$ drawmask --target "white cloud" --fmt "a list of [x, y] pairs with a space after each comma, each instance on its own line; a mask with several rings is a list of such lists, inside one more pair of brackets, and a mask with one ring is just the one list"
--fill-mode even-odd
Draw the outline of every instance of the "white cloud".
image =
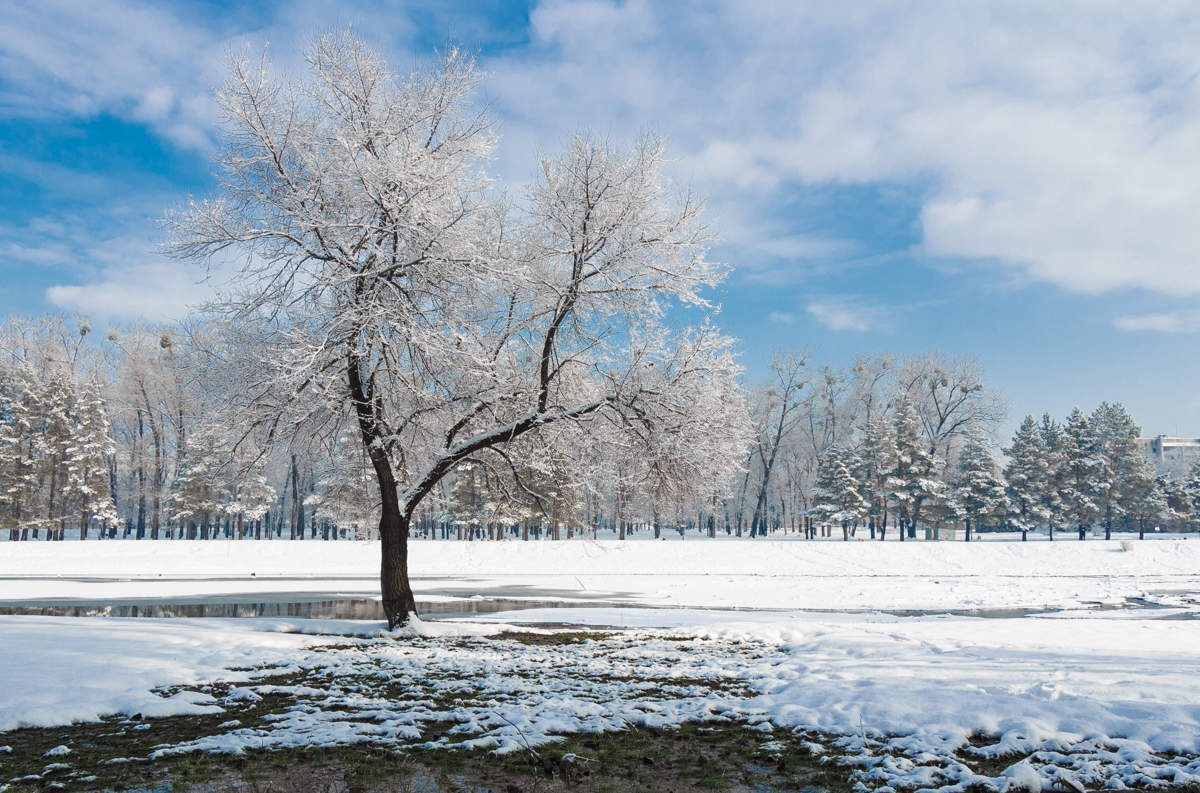
[[1124, 331], [1145, 331], [1169, 333], [1200, 333], [1200, 311], [1183, 311], [1120, 316], [1114, 320], [1114, 326]]
[[[526, 178], [537, 150], [556, 150], [570, 133], [583, 127], [621, 141], [649, 128], [671, 139], [677, 177], [699, 183], [738, 266], [752, 278], [773, 284], [798, 279], [810, 265], [847, 256], [847, 243], [800, 222], [807, 210], [783, 200], [794, 186], [919, 183], [921, 251], [932, 257], [978, 260], [1072, 290], [1093, 293], [1133, 287], [1178, 295], [1200, 294], [1200, 222], [1200, 48], [1200, 19], [1187, 4], [1114, 5], [1068, 2], [1028, 6], [1008, 2], [893, 4], [713, 0], [687, 9], [635, 0], [545, 0], [531, 9], [528, 47], [503, 47], [483, 62], [491, 75], [483, 94], [501, 120], [502, 145], [494, 168], [503, 179]], [[15, 0], [0, 19], [0, 107], [15, 116], [109, 112], [146, 125], [177, 145], [207, 151], [214, 140], [215, 110], [208, 91], [221, 80], [220, 61], [227, 45], [271, 43], [271, 56], [291, 66], [306, 36], [348, 24], [386, 46], [397, 71], [415, 62], [403, 48], [415, 39], [411, 18], [372, 0], [350, 13], [308, 0], [261, 12], [206, 16], [113, 0], [83, 5], [62, 0]]]
[[[224, 283], [225, 269], [218, 267], [211, 278], [200, 268], [172, 260], [158, 253], [155, 239], [149, 235], [136, 236], [120, 236], [96, 242], [71, 237], [41, 249], [44, 255], [39, 263], [53, 267], [62, 273], [61, 282], [46, 288], [46, 302], [59, 308], [94, 318], [110, 320], [143, 319], [158, 321], [178, 320], [216, 294], [215, 283]], [[11, 249], [0, 252], [4, 259], [20, 261], [20, 252]]]
[[886, 329], [888, 325], [887, 307], [871, 304], [854, 295], [835, 295], [814, 299], [806, 304], [805, 309], [808, 314], [830, 330], [837, 331], [867, 332]]
[[181, 270], [179, 265], [147, 261], [104, 273], [99, 281], [82, 285], [61, 285], [49, 287], [46, 294], [47, 301], [60, 308], [98, 319], [129, 319], [142, 318], [153, 321], [176, 321], [186, 316], [189, 311], [213, 296], [214, 290], [208, 283], [196, 281], [194, 277]]
[[793, 313], [773, 311], [768, 314], [768, 319], [772, 324], [787, 325], [794, 324], [797, 318]]
[[7, 84], [0, 92], [0, 102], [14, 114], [29, 116], [49, 114], [88, 115], [104, 112], [143, 123], [177, 144], [206, 150], [211, 148], [215, 109], [209, 97], [210, 87], [217, 81], [224, 38], [196, 20], [183, 20], [159, 8], [112, 0], [99, 0], [85, 4], [56, 0], [18, 0], [7, 5], [0, 29], [0, 75]]
[[[1187, 5], [1122, 6], [1067, 2], [1034, 6], [1005, 3], [844, 4], [763, 2], [706, 3], [686, 14], [658, 5], [553, 2], [534, 11], [543, 33], [530, 51], [514, 51], [489, 62], [496, 78], [487, 90], [522, 146], [553, 146], [570, 130], [582, 126], [629, 135], [644, 127], [658, 128], [674, 141], [679, 175], [699, 181], [727, 232], [730, 208], [780, 217], [794, 210], [778, 200], [787, 185], [920, 182], [922, 249], [928, 256], [972, 259], [1011, 268], [1028, 277], [1088, 294], [1134, 287], [1172, 294], [1200, 294], [1200, 224], [1194, 221], [1200, 185], [1200, 19]], [[633, 35], [624, 35], [615, 18], [630, 18]]]

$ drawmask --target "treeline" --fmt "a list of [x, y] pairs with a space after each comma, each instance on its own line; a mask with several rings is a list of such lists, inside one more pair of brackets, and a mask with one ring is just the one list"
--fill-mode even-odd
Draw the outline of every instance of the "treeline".
[[206, 392], [192, 377], [187, 362], [187, 335], [174, 328], [109, 331], [98, 340], [87, 322], [47, 316], [34, 321], [11, 319], [0, 331], [0, 531], [8, 540], [61, 539], [65, 537], [204, 538], [220, 536], [329, 536], [338, 529], [328, 520], [321, 520], [307, 503], [318, 499], [319, 459], [305, 450], [242, 448], [234, 454], [230, 437], [222, 437], [219, 418], [205, 416]]
[[1083, 539], [1090, 528], [1101, 526], [1107, 539], [1114, 529], [1188, 528], [1200, 526], [1200, 461], [1183, 480], [1157, 471], [1138, 443], [1140, 428], [1120, 404], [1101, 403], [1089, 416], [1076, 409], [1064, 422], [1026, 417], [1005, 451], [1004, 465], [997, 460], [993, 438], [1004, 413], [1004, 402], [986, 384], [974, 361], [930, 354], [898, 360], [886, 355], [862, 357], [846, 370], [813, 366], [793, 355], [778, 356], [772, 367], [772, 378], [757, 389], [752, 411], [758, 433], [748, 452], [741, 480], [725, 503], [727, 531], [741, 535], [793, 531], [813, 538], [839, 531], [845, 540], [862, 532], [869, 538], [916, 538], [919, 527], [930, 539], [951, 536], [951, 530], [963, 529], [967, 540], [980, 528], [1020, 531], [1023, 540], [1032, 529], [1044, 529], [1052, 540], [1055, 531], [1070, 527]]
[[[1026, 417], [998, 462], [992, 440], [1005, 408], [972, 361], [929, 354], [900, 360], [887, 356], [862, 357], [847, 369], [813, 365], [797, 355], [778, 355], [768, 381], [752, 391], [748, 408], [754, 431], [733, 481], [721, 477], [666, 491], [661, 462], [623, 454], [619, 445], [564, 448], [547, 460], [514, 443], [504, 469], [467, 460], [414, 515], [412, 535], [438, 539], [568, 538], [577, 534], [695, 532], [753, 537], [779, 533], [885, 539], [945, 536], [946, 529], [1004, 529], [1021, 532], [1102, 529], [1184, 528], [1200, 524], [1200, 463], [1181, 481], [1157, 472], [1138, 444], [1139, 428], [1121, 405], [1103, 403], [1088, 416], [1076, 409], [1064, 422]], [[354, 433], [342, 433], [331, 442], [282, 445], [267, 437], [245, 434], [223, 408], [226, 384], [192, 361], [203, 330], [141, 327], [96, 336], [87, 323], [51, 317], [34, 321], [10, 320], [0, 332], [0, 527], [9, 540], [98, 536], [158, 539], [373, 537], [379, 516], [369, 465]]]

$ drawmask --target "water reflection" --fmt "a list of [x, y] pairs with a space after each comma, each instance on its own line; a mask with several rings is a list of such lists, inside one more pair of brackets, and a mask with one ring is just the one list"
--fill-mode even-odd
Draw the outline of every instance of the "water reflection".
[[[377, 599], [363, 598], [338, 598], [323, 600], [243, 602], [236, 601], [171, 603], [160, 602], [37, 604], [0, 606], [0, 615], [21, 615], [87, 617], [198, 618], [213, 617], [226, 618], [281, 617], [323, 619], [385, 620], [381, 602]], [[417, 614], [432, 619], [463, 614], [493, 613], [503, 611], [569, 606], [582, 607], [610, 606], [616, 604], [595, 602], [571, 603], [555, 600], [536, 601], [493, 598], [476, 598], [432, 601], [417, 601]]]

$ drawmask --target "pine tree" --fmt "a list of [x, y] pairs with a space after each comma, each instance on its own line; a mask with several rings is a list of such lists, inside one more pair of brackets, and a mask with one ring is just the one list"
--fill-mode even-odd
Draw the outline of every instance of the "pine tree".
[[1065, 461], [1061, 495], [1066, 512], [1078, 529], [1080, 541], [1085, 539], [1087, 528], [1100, 517], [1102, 500], [1107, 490], [1111, 486], [1106, 473], [1104, 460], [1097, 454], [1097, 441], [1088, 417], [1077, 408], [1070, 413], [1064, 434], [1065, 443], [1064, 447]]
[[1157, 517], [1163, 522], [1172, 524], [1185, 523], [1190, 518], [1191, 504], [1185, 482], [1174, 478], [1169, 472], [1156, 476], [1156, 486], [1162, 495], [1162, 504]]
[[110, 488], [109, 459], [115, 452], [115, 444], [111, 436], [111, 427], [99, 386], [94, 380], [87, 383], [79, 393], [76, 401], [69, 444], [64, 449], [66, 480], [63, 489], [64, 506], [79, 515], [80, 539], [86, 539], [88, 527], [93, 518], [103, 525], [120, 521]]
[[1186, 477], [1181, 486], [1181, 491], [1186, 503], [1186, 520], [1194, 524], [1200, 524], [1200, 459], [1192, 464]]
[[228, 511], [236, 520], [236, 533], [239, 540], [245, 536], [247, 526], [257, 524], [270, 509], [277, 499], [278, 494], [261, 472], [251, 471], [239, 477], [234, 489], [232, 502], [228, 506]]
[[938, 478], [939, 461], [928, 449], [922, 434], [918, 416], [911, 404], [905, 401], [900, 403], [896, 410], [894, 424], [897, 454], [895, 467], [888, 479], [888, 486], [899, 515], [901, 540], [905, 539], [906, 532], [915, 531], [916, 513], [924, 501], [936, 502], [943, 495], [944, 485]]
[[849, 540], [849, 527], [851, 523], [865, 517], [868, 513], [868, 503], [860, 492], [860, 484], [851, 472], [844, 453], [838, 446], [832, 446], [822, 457], [819, 463], [817, 480], [814, 488], [812, 513], [819, 522], [838, 524], [842, 527], [844, 540]]
[[0, 376], [0, 528], [7, 527], [11, 541], [18, 540], [22, 526], [27, 525], [31, 517], [38, 486], [34, 457], [36, 417], [39, 409], [35, 378], [29, 365], [23, 362]]
[[970, 541], [972, 524], [977, 528], [986, 521], [1004, 515], [1008, 504], [1004, 482], [996, 472], [995, 463], [989, 450], [982, 438], [977, 435], [969, 435], [960, 451], [952, 488], [953, 499], [966, 527], [965, 541]]
[[1053, 541], [1056, 527], [1065, 525], [1068, 519], [1067, 508], [1063, 498], [1066, 474], [1066, 439], [1062, 426], [1048, 415], [1044, 413], [1039, 429], [1039, 435], [1044, 456], [1045, 477], [1038, 485], [1038, 502], [1046, 516], [1049, 540]]
[[1124, 513], [1124, 504], [1137, 495], [1138, 488], [1145, 487], [1144, 472], [1138, 463], [1145, 458], [1137, 444], [1140, 429], [1122, 405], [1104, 402], [1092, 413], [1091, 422], [1097, 455], [1103, 462], [1100, 472], [1102, 479], [1097, 483], [1098, 505], [1105, 528], [1105, 540], [1111, 539], [1113, 522]]
[[873, 418], [864, 424], [862, 437], [856, 457], [855, 473], [860, 483], [860, 492], [867, 501], [868, 518], [871, 524], [871, 535], [874, 539], [877, 530], [880, 541], [885, 537], [888, 518], [888, 504], [890, 499], [889, 476], [897, 466], [897, 451], [894, 429], [888, 422], [879, 418]]
[[1027, 415], [1013, 438], [1012, 444], [1005, 452], [1009, 458], [1009, 463], [1004, 470], [1007, 497], [1010, 505], [1009, 521], [1021, 531], [1023, 541], [1027, 540], [1028, 531], [1035, 529], [1043, 522], [1049, 523], [1051, 512], [1043, 497], [1043, 490], [1051, 478], [1050, 461], [1043, 438], [1033, 417]]
[[222, 467], [222, 462], [232, 459], [231, 451], [219, 440], [217, 428], [201, 425], [193, 434], [176, 480], [172, 484], [167, 501], [168, 519], [180, 526], [180, 538], [186, 533], [187, 539], [196, 539], [199, 527], [199, 539], [209, 539], [209, 529], [213, 518], [227, 513], [233, 500], [232, 484], [226, 477], [228, 470]]
[[482, 471], [478, 470], [478, 466], [471, 463], [465, 463], [458, 466], [454, 482], [451, 488], [449, 508], [454, 517], [454, 522], [459, 528], [459, 539], [464, 539], [464, 530], [467, 538], [484, 519], [485, 499]]
[[1168, 510], [1165, 482], [1157, 476], [1153, 464], [1149, 458], [1139, 453], [1124, 478], [1122, 501], [1121, 508], [1124, 515], [1128, 516], [1139, 532], [1139, 539], [1144, 539], [1145, 530], [1150, 521], [1159, 519]]
[[39, 426], [35, 429], [34, 452], [39, 479], [46, 484], [44, 518], [39, 522], [45, 529], [47, 539], [62, 539], [66, 512], [64, 489], [67, 485], [66, 463], [75, 423], [76, 387], [70, 373], [56, 367], [41, 386]]

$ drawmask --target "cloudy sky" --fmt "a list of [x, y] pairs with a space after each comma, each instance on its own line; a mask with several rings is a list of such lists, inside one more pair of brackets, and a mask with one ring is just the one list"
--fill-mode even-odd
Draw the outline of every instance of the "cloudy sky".
[[0, 313], [80, 312], [106, 322], [178, 317], [207, 292], [195, 273], [157, 255], [158, 216], [188, 196], [208, 193], [220, 124], [210, 97], [230, 48], [266, 48], [274, 60], [293, 67], [312, 34], [351, 26], [405, 73], [450, 40], [476, 52], [489, 77], [482, 95], [498, 122], [501, 143], [492, 172], [514, 186], [531, 174], [538, 152], [554, 152], [578, 129], [621, 141], [651, 130], [669, 139], [673, 178], [703, 192], [722, 241], [712, 254], [736, 268], [720, 295], [722, 324], [741, 339], [750, 376], [761, 377], [773, 348], [799, 348], [840, 365], [862, 352], [938, 350], [977, 357], [1015, 415], [1091, 407], [1101, 399], [1124, 401], [1149, 433], [1200, 434], [1200, 49], [1200, 17], [1191, 3], [857, 2], [677, 2], [312, 2], [255, 3], [8, 0], [0, 24]]

